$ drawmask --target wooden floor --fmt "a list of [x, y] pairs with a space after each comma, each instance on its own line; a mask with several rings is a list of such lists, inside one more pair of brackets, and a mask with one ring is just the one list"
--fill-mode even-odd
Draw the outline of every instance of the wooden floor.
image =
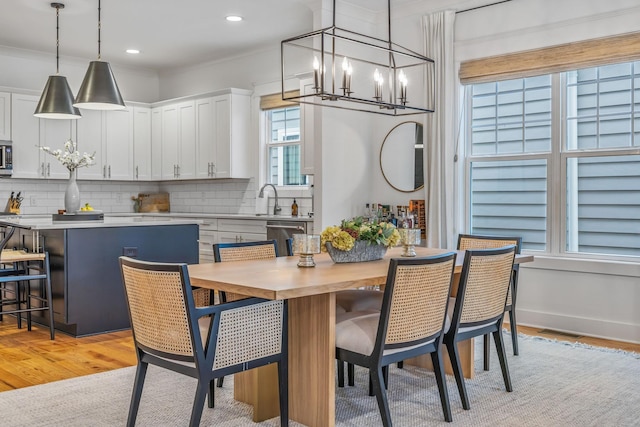
[[[4, 321], [0, 322], [0, 392], [75, 377], [92, 374], [135, 365], [136, 359], [130, 330], [81, 338], [74, 338], [58, 332], [54, 341], [49, 340], [49, 329], [34, 325], [33, 330], [29, 333], [24, 325], [22, 330], [17, 329], [15, 318], [5, 316]], [[640, 344], [634, 344], [588, 337], [575, 337], [552, 331], [520, 326], [518, 331], [525, 334], [592, 345], [640, 352]]]

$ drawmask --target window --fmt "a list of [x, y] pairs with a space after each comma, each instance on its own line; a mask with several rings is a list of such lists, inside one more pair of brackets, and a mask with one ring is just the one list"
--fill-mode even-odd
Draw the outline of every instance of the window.
[[601, 66], [541, 76], [469, 85], [466, 91], [468, 109], [468, 160], [470, 207], [469, 217], [471, 233], [522, 236], [524, 249], [572, 253], [624, 256], [640, 256], [640, 125], [640, 61]]
[[266, 119], [266, 134], [267, 182], [279, 186], [299, 186], [308, 184], [307, 176], [301, 174], [301, 133], [300, 106], [290, 106], [288, 107], [271, 109], [264, 112]]

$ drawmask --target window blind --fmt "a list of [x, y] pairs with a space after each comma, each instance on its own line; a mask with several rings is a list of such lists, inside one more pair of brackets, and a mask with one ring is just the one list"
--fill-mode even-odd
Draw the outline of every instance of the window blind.
[[460, 64], [459, 77], [462, 84], [470, 84], [519, 78], [528, 77], [603, 65], [613, 63], [640, 60], [640, 32], [610, 37], [563, 44], [545, 48], [467, 61]]
[[[299, 103], [290, 101], [286, 101], [282, 99], [282, 93], [277, 93], [275, 94], [265, 95], [260, 98], [260, 110], [269, 110], [278, 108], [282, 108], [299, 105]], [[288, 97], [299, 96], [299, 90], [295, 90], [291, 91], [285, 92], [285, 96]]]

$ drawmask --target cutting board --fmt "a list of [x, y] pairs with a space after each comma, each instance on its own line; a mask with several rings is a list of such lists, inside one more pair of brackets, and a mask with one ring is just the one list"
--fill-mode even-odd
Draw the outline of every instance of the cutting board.
[[170, 204], [169, 193], [165, 193], [147, 194], [140, 193], [139, 196], [140, 201], [140, 205], [139, 212], [143, 213], [154, 212], [170, 212]]

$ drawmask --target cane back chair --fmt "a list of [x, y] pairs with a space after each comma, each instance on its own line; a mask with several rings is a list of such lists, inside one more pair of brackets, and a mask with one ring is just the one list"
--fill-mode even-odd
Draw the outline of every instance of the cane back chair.
[[119, 257], [138, 361], [127, 424], [131, 427], [135, 425], [147, 369], [149, 363], [198, 379], [189, 426], [199, 426], [206, 397], [209, 391], [208, 407], [214, 407], [214, 394], [213, 379], [273, 363], [278, 365], [280, 412], [280, 426], [288, 426], [287, 301], [275, 301], [253, 298], [206, 307], [196, 307], [186, 264], [168, 264], [139, 261], [125, 257]]

